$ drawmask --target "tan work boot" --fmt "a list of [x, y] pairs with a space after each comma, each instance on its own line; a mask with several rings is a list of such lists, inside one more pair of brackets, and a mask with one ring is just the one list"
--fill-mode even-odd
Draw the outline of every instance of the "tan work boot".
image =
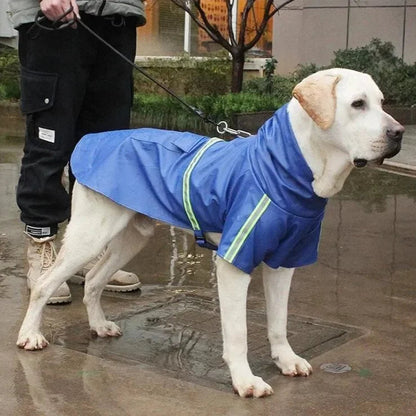
[[[138, 276], [136, 274], [121, 270], [119, 270], [113, 274], [110, 280], [106, 286], [105, 286], [104, 290], [108, 291], [117, 292], [128, 292], [136, 290], [141, 286], [141, 283]], [[83, 269], [76, 274], [70, 279], [71, 283], [81, 284], [85, 284], [85, 276], [94, 266], [101, 257], [102, 253], [98, 258], [94, 260], [89, 262]]]
[[[27, 259], [29, 266], [27, 277], [27, 283], [29, 290], [33, 287], [39, 276], [48, 270], [54, 263], [57, 254], [54, 242], [55, 236], [36, 238], [28, 234], [29, 242], [27, 253]], [[68, 303], [72, 300], [70, 291], [68, 285], [64, 282], [53, 294], [48, 300], [47, 304], [53, 304]]]

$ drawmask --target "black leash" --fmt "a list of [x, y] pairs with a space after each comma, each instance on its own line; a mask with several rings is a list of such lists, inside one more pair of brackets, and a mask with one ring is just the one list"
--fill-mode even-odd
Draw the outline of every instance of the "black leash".
[[207, 116], [199, 109], [190, 105], [168, 88], [136, 64], [121, 53], [115, 48], [95, 32], [79, 18], [74, 14], [74, 18], [67, 21], [63, 21], [61, 20], [74, 11], [72, 6], [55, 21], [51, 22], [44, 15], [40, 9], [37, 14], [34, 23], [27, 33], [29, 34], [36, 27], [44, 30], [51, 31], [60, 30], [76, 24], [80, 25], [98, 40], [110, 49], [122, 59], [143, 75], [178, 101], [186, 108], [195, 115], [202, 119], [205, 123], [209, 123], [215, 126], [219, 134], [223, 134], [227, 133], [244, 137], [247, 137], [251, 135], [250, 133], [242, 130], [236, 130], [229, 127], [227, 122], [225, 121], [216, 122]]

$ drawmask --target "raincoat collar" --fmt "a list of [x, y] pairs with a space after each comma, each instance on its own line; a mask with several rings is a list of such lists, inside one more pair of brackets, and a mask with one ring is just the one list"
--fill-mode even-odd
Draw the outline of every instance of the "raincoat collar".
[[312, 218], [321, 215], [325, 207], [327, 200], [316, 195], [312, 187], [313, 175], [301, 152], [290, 123], [288, 112], [288, 105], [286, 104], [277, 111], [260, 129], [257, 135], [247, 140], [252, 140], [249, 152], [249, 160], [254, 175], [259, 185], [275, 204], [286, 211], [302, 217], [308, 217]]

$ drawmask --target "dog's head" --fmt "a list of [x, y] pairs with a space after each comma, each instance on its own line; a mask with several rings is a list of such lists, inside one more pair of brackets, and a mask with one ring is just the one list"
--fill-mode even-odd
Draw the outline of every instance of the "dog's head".
[[347, 153], [352, 163], [357, 167], [363, 167], [370, 161], [381, 163], [386, 158], [394, 157], [400, 150], [404, 127], [382, 110], [383, 95], [370, 75], [351, 70], [334, 68], [327, 70], [320, 71], [307, 77], [294, 88], [293, 95], [320, 131], [319, 136], [324, 140]]

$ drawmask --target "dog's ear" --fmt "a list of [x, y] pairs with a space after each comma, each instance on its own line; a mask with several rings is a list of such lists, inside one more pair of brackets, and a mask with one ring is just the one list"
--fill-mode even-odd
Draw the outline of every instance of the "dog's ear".
[[324, 130], [328, 129], [333, 123], [335, 117], [336, 105], [336, 97], [335, 88], [341, 77], [333, 75], [320, 73], [319, 72], [309, 76], [295, 86], [292, 94], [298, 101], [303, 108], [307, 113], [320, 128]]

